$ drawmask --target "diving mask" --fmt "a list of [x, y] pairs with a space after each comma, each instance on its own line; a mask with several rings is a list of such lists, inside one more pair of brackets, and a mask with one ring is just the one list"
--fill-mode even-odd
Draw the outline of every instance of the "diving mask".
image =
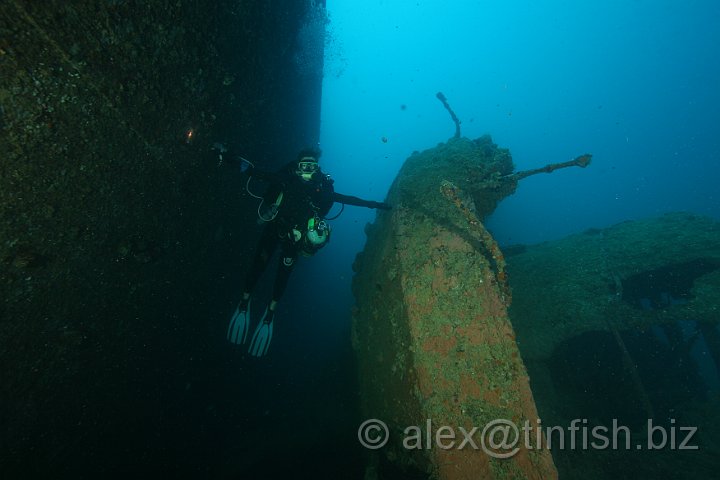
[[319, 170], [318, 160], [312, 157], [302, 157], [298, 163], [296, 173], [304, 179], [302, 180], [308, 181], [312, 178], [313, 174]]

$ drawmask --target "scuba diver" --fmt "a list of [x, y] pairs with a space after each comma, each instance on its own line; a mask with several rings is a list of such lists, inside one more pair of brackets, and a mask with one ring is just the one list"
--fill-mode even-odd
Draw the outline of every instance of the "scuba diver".
[[[280, 258], [270, 303], [265, 312], [251, 339], [249, 353], [257, 358], [267, 353], [272, 337], [274, 315], [298, 256], [311, 256], [327, 244], [332, 233], [325, 217], [335, 202], [344, 205], [351, 205], [379, 209], [391, 209], [386, 203], [364, 200], [356, 197], [339, 194], [334, 191], [333, 180], [320, 169], [318, 162], [321, 152], [313, 148], [302, 150], [295, 160], [273, 173], [259, 170], [249, 161], [241, 157], [241, 171], [249, 175], [247, 186], [252, 178], [268, 182], [269, 186], [263, 196], [255, 195], [247, 188], [249, 194], [261, 200], [258, 209], [259, 224], [265, 224], [249, 271], [246, 276], [242, 297], [229, 323], [227, 337], [230, 342], [241, 345], [245, 342], [249, 331], [251, 294], [276, 249], [280, 248]], [[223, 148], [219, 156], [222, 162]]]

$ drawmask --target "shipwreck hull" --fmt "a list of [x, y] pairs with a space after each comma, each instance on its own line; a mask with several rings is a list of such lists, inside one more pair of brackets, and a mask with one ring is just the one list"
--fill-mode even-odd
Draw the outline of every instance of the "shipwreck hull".
[[319, 136], [323, 44], [307, 32], [324, 32], [324, 2], [297, 1], [176, 0], [122, 1], [3, 0], [0, 6], [0, 292], [0, 468], [3, 478], [87, 478], [162, 472], [166, 477], [215, 478], [223, 471], [267, 470], [258, 457], [243, 463], [233, 449], [250, 437], [243, 419], [267, 408], [247, 393], [235, 353], [225, 342], [226, 325], [258, 236], [255, 200], [242, 194], [240, 170], [229, 155], [222, 162], [211, 148], [218, 141], [269, 170], [280, 167], [304, 145], [316, 143]]
[[[510, 478], [557, 478], [549, 451], [518, 444], [504, 450], [492, 449], [481, 430], [498, 419], [509, 420], [521, 428], [527, 419], [532, 426], [538, 417], [525, 368], [520, 357], [506, 309], [510, 301], [502, 254], [479, 220], [491, 212], [499, 200], [513, 192], [517, 183], [500, 179], [512, 172], [512, 161], [507, 150], [497, 148], [487, 136], [473, 141], [461, 137], [422, 153], [413, 154], [404, 165], [387, 197], [394, 209], [379, 215], [375, 223], [367, 227], [368, 245], [355, 261], [353, 288], [357, 303], [353, 317], [353, 344], [358, 358], [364, 418], [380, 419], [389, 426], [388, 442], [368, 471], [367, 478], [389, 478], [399, 471], [421, 472], [430, 478], [449, 479]], [[425, 433], [423, 446], [408, 442], [408, 427], [417, 426]], [[438, 444], [434, 435], [444, 425], [455, 431], [455, 442], [446, 439]], [[478, 426], [473, 443], [458, 449], [463, 438], [459, 428], [469, 431]]]
[[[717, 460], [720, 449], [720, 398], [717, 393], [720, 382], [720, 221], [687, 213], [669, 213], [659, 217], [620, 223], [603, 229], [591, 229], [558, 240], [511, 249], [516, 253], [508, 256], [508, 268], [513, 288], [513, 304], [509, 310], [526, 367], [531, 375], [533, 391], [544, 425], [568, 425], [575, 419], [586, 419], [590, 424], [608, 426], [616, 422], [630, 429], [633, 448], [599, 449], [584, 452], [555, 448], [555, 463], [563, 478], [610, 479], [622, 472], [623, 478], [660, 478], [669, 471], [673, 478], [711, 478], [717, 476]], [[647, 435], [649, 418], [656, 427], [695, 426], [700, 433], [688, 443], [698, 448], [668, 448], [661, 452], [649, 450], [643, 440]]]

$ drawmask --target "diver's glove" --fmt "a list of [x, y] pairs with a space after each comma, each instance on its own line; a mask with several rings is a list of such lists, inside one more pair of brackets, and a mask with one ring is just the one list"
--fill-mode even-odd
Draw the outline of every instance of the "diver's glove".
[[372, 202], [371, 207], [372, 208], [386, 210], [390, 210], [392, 207], [388, 204], [384, 202]]
[[250, 161], [230, 151], [226, 145], [218, 142], [215, 142], [210, 149], [217, 153], [218, 159], [218, 167], [225, 163], [232, 165], [236, 165], [239, 161], [241, 173], [252, 176], [252, 170], [254, 166]]

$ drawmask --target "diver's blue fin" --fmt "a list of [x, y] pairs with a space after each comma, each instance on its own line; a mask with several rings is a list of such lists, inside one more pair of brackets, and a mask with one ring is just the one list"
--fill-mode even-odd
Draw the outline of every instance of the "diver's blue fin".
[[249, 300], [246, 302], [241, 301], [230, 321], [227, 334], [228, 341], [240, 345], [245, 343], [249, 330], [250, 310], [249, 312], [250, 304]]
[[250, 345], [249, 352], [253, 356], [258, 357], [266, 355], [272, 338], [273, 328], [273, 318], [274, 314], [272, 311], [266, 310], [265, 315], [255, 331]]

